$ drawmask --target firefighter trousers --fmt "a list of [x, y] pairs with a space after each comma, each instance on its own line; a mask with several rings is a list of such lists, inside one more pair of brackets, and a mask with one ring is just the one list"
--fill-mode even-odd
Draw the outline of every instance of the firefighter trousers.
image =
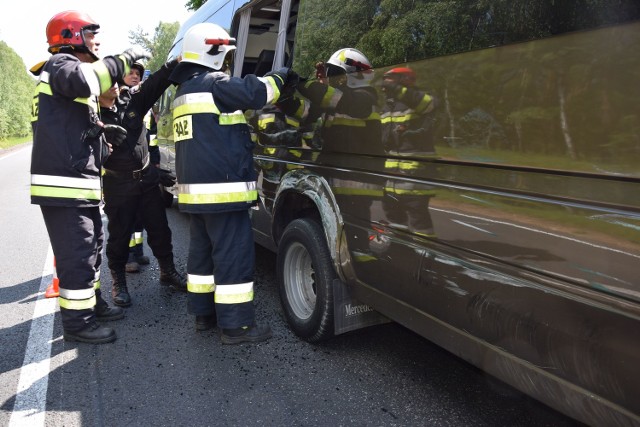
[[143, 255], [143, 239], [144, 225], [142, 221], [142, 213], [139, 209], [136, 220], [129, 244], [129, 250], [130, 254], [136, 257], [139, 257]]
[[[129, 255], [129, 244], [137, 219], [141, 218], [147, 233], [147, 241], [154, 255], [158, 259], [161, 268], [173, 265], [172, 233], [168, 223], [164, 202], [160, 187], [156, 184], [150, 184], [138, 181], [133, 184], [129, 183], [124, 185], [116, 180], [112, 180], [105, 176], [103, 181], [105, 205], [104, 210], [108, 219], [108, 234], [106, 252], [109, 268], [115, 271], [124, 271]], [[129, 188], [128, 192], [121, 192], [122, 188]]]
[[255, 311], [253, 303], [253, 282], [255, 263], [255, 250], [249, 210], [206, 214], [190, 214], [190, 243], [187, 267], [188, 277], [188, 308], [190, 313], [196, 315], [209, 315], [216, 314], [218, 326], [223, 329], [230, 329], [253, 325], [255, 321]]
[[60, 295], [59, 301], [62, 324], [65, 331], [71, 332], [83, 329], [89, 324], [95, 321], [95, 313], [96, 297], [101, 304], [106, 304], [101, 298], [99, 288], [99, 277], [104, 239], [104, 234], [101, 216], [99, 207], [72, 207], [40, 206], [49, 236], [56, 263], [56, 271], [59, 279]]

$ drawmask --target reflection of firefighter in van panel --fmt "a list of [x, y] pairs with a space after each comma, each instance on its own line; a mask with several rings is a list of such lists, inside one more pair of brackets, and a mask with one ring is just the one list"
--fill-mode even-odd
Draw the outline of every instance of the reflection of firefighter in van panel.
[[278, 105], [268, 105], [262, 109], [254, 111], [247, 119], [249, 125], [256, 143], [263, 146], [298, 147], [302, 147], [302, 133], [300, 129], [300, 121], [307, 117], [304, 109], [304, 105], [301, 106], [303, 110], [297, 118], [295, 114], [288, 114]]
[[388, 156], [385, 163], [385, 171], [399, 178], [387, 180], [382, 205], [388, 221], [392, 227], [402, 228], [427, 237], [435, 235], [429, 210], [429, 201], [435, 194], [433, 188], [415, 181], [409, 181], [402, 178], [408, 176], [418, 176], [426, 166], [425, 160], [436, 158], [432, 132], [434, 100], [429, 94], [415, 88], [416, 74], [411, 68], [399, 67], [390, 70], [384, 74], [382, 89], [385, 95], [385, 101], [381, 113], [382, 132], [384, 148]]
[[289, 111], [281, 106], [285, 104], [268, 105], [261, 109], [246, 114], [248, 123], [250, 127], [252, 140], [261, 148], [257, 151], [267, 157], [272, 157], [273, 160], [257, 159], [256, 164], [267, 183], [278, 184], [286, 172], [300, 168], [299, 162], [302, 160], [303, 152], [300, 148], [306, 148], [301, 122], [306, 118], [308, 111], [308, 101], [291, 97], [286, 105], [296, 106]]
[[[355, 154], [384, 154], [381, 141], [380, 117], [377, 110], [378, 98], [377, 91], [370, 85], [374, 75], [371, 63], [362, 52], [352, 48], [344, 48], [335, 52], [326, 63], [316, 63], [317, 79], [298, 85], [299, 93], [311, 101], [309, 121], [315, 125], [312, 146], [321, 146], [319, 161], [332, 163], [336, 152]], [[368, 261], [368, 231], [371, 220], [371, 207], [374, 200], [380, 200], [383, 194], [384, 181], [375, 174], [348, 172], [335, 175], [329, 180], [345, 220], [345, 229], [349, 248], [355, 261]], [[383, 168], [383, 159], [381, 155], [379, 169]], [[375, 161], [375, 157], [370, 157], [368, 161]]]
[[320, 75], [324, 74], [321, 79], [308, 81], [297, 85], [298, 92], [311, 101], [309, 121], [315, 125], [315, 131], [320, 134], [314, 136], [322, 145], [322, 151], [374, 154], [382, 154], [382, 148], [380, 144], [380, 118], [377, 108], [377, 92], [370, 84], [374, 75], [371, 63], [360, 51], [346, 47], [335, 52], [326, 63], [318, 63], [316, 66]]

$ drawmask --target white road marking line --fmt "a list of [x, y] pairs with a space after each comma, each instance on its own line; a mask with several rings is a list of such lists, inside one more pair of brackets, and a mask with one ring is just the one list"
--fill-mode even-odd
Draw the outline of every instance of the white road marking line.
[[39, 427], [45, 425], [46, 405], [46, 400], [51, 359], [51, 350], [54, 318], [57, 307], [57, 298], [46, 299], [44, 293], [51, 282], [53, 277], [53, 255], [51, 246], [49, 246], [40, 284], [39, 295], [36, 302], [24, 359], [20, 374], [14, 407], [8, 427]]
[[492, 223], [505, 225], [529, 231], [563, 239], [592, 247], [626, 255], [631, 257], [640, 259], [640, 255], [638, 255], [621, 250], [588, 242], [567, 236], [538, 229], [524, 226], [509, 222], [489, 219], [490, 218], [481, 217], [473, 215], [463, 214], [459, 212], [444, 209], [429, 207], [430, 210], [442, 212], [460, 216], [484, 221]]
[[472, 228], [485, 233], [490, 234], [495, 236], [496, 234], [490, 231], [477, 227], [459, 220], [452, 220], [452, 221], [465, 226], [468, 227]]
[[3, 153], [4, 150], [0, 150], [0, 160], [3, 159], [5, 159], [17, 154], [27, 149], [31, 149], [31, 145], [28, 146], [14, 151], [9, 151], [8, 153], [4, 154]]

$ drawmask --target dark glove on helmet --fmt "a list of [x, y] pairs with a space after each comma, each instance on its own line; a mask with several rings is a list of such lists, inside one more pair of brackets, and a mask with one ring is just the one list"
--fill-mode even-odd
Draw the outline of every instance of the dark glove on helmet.
[[111, 144], [112, 146], [117, 147], [121, 145], [125, 140], [127, 135], [127, 131], [122, 127], [118, 125], [106, 124], [104, 127], [104, 132], [107, 142]]
[[148, 59], [152, 56], [141, 47], [137, 46], [128, 49], [123, 52], [120, 56], [125, 60], [130, 68], [134, 63], [143, 59]]

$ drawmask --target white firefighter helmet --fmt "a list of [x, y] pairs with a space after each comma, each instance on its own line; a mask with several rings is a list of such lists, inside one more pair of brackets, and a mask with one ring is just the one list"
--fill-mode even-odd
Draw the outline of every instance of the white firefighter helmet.
[[[358, 50], [353, 48], [344, 48], [334, 52], [326, 63], [330, 65], [339, 68], [342, 72], [346, 73], [347, 81], [347, 86], [354, 88], [368, 86], [374, 77], [372, 65], [366, 56]], [[330, 77], [332, 73], [332, 67], [328, 67], [327, 74]]]
[[233, 53], [235, 49], [235, 39], [229, 37], [229, 35], [221, 26], [211, 23], [199, 23], [190, 28], [186, 33], [183, 40], [182, 51], [182, 62], [186, 62], [199, 64], [218, 71], [224, 71], [232, 59]]

